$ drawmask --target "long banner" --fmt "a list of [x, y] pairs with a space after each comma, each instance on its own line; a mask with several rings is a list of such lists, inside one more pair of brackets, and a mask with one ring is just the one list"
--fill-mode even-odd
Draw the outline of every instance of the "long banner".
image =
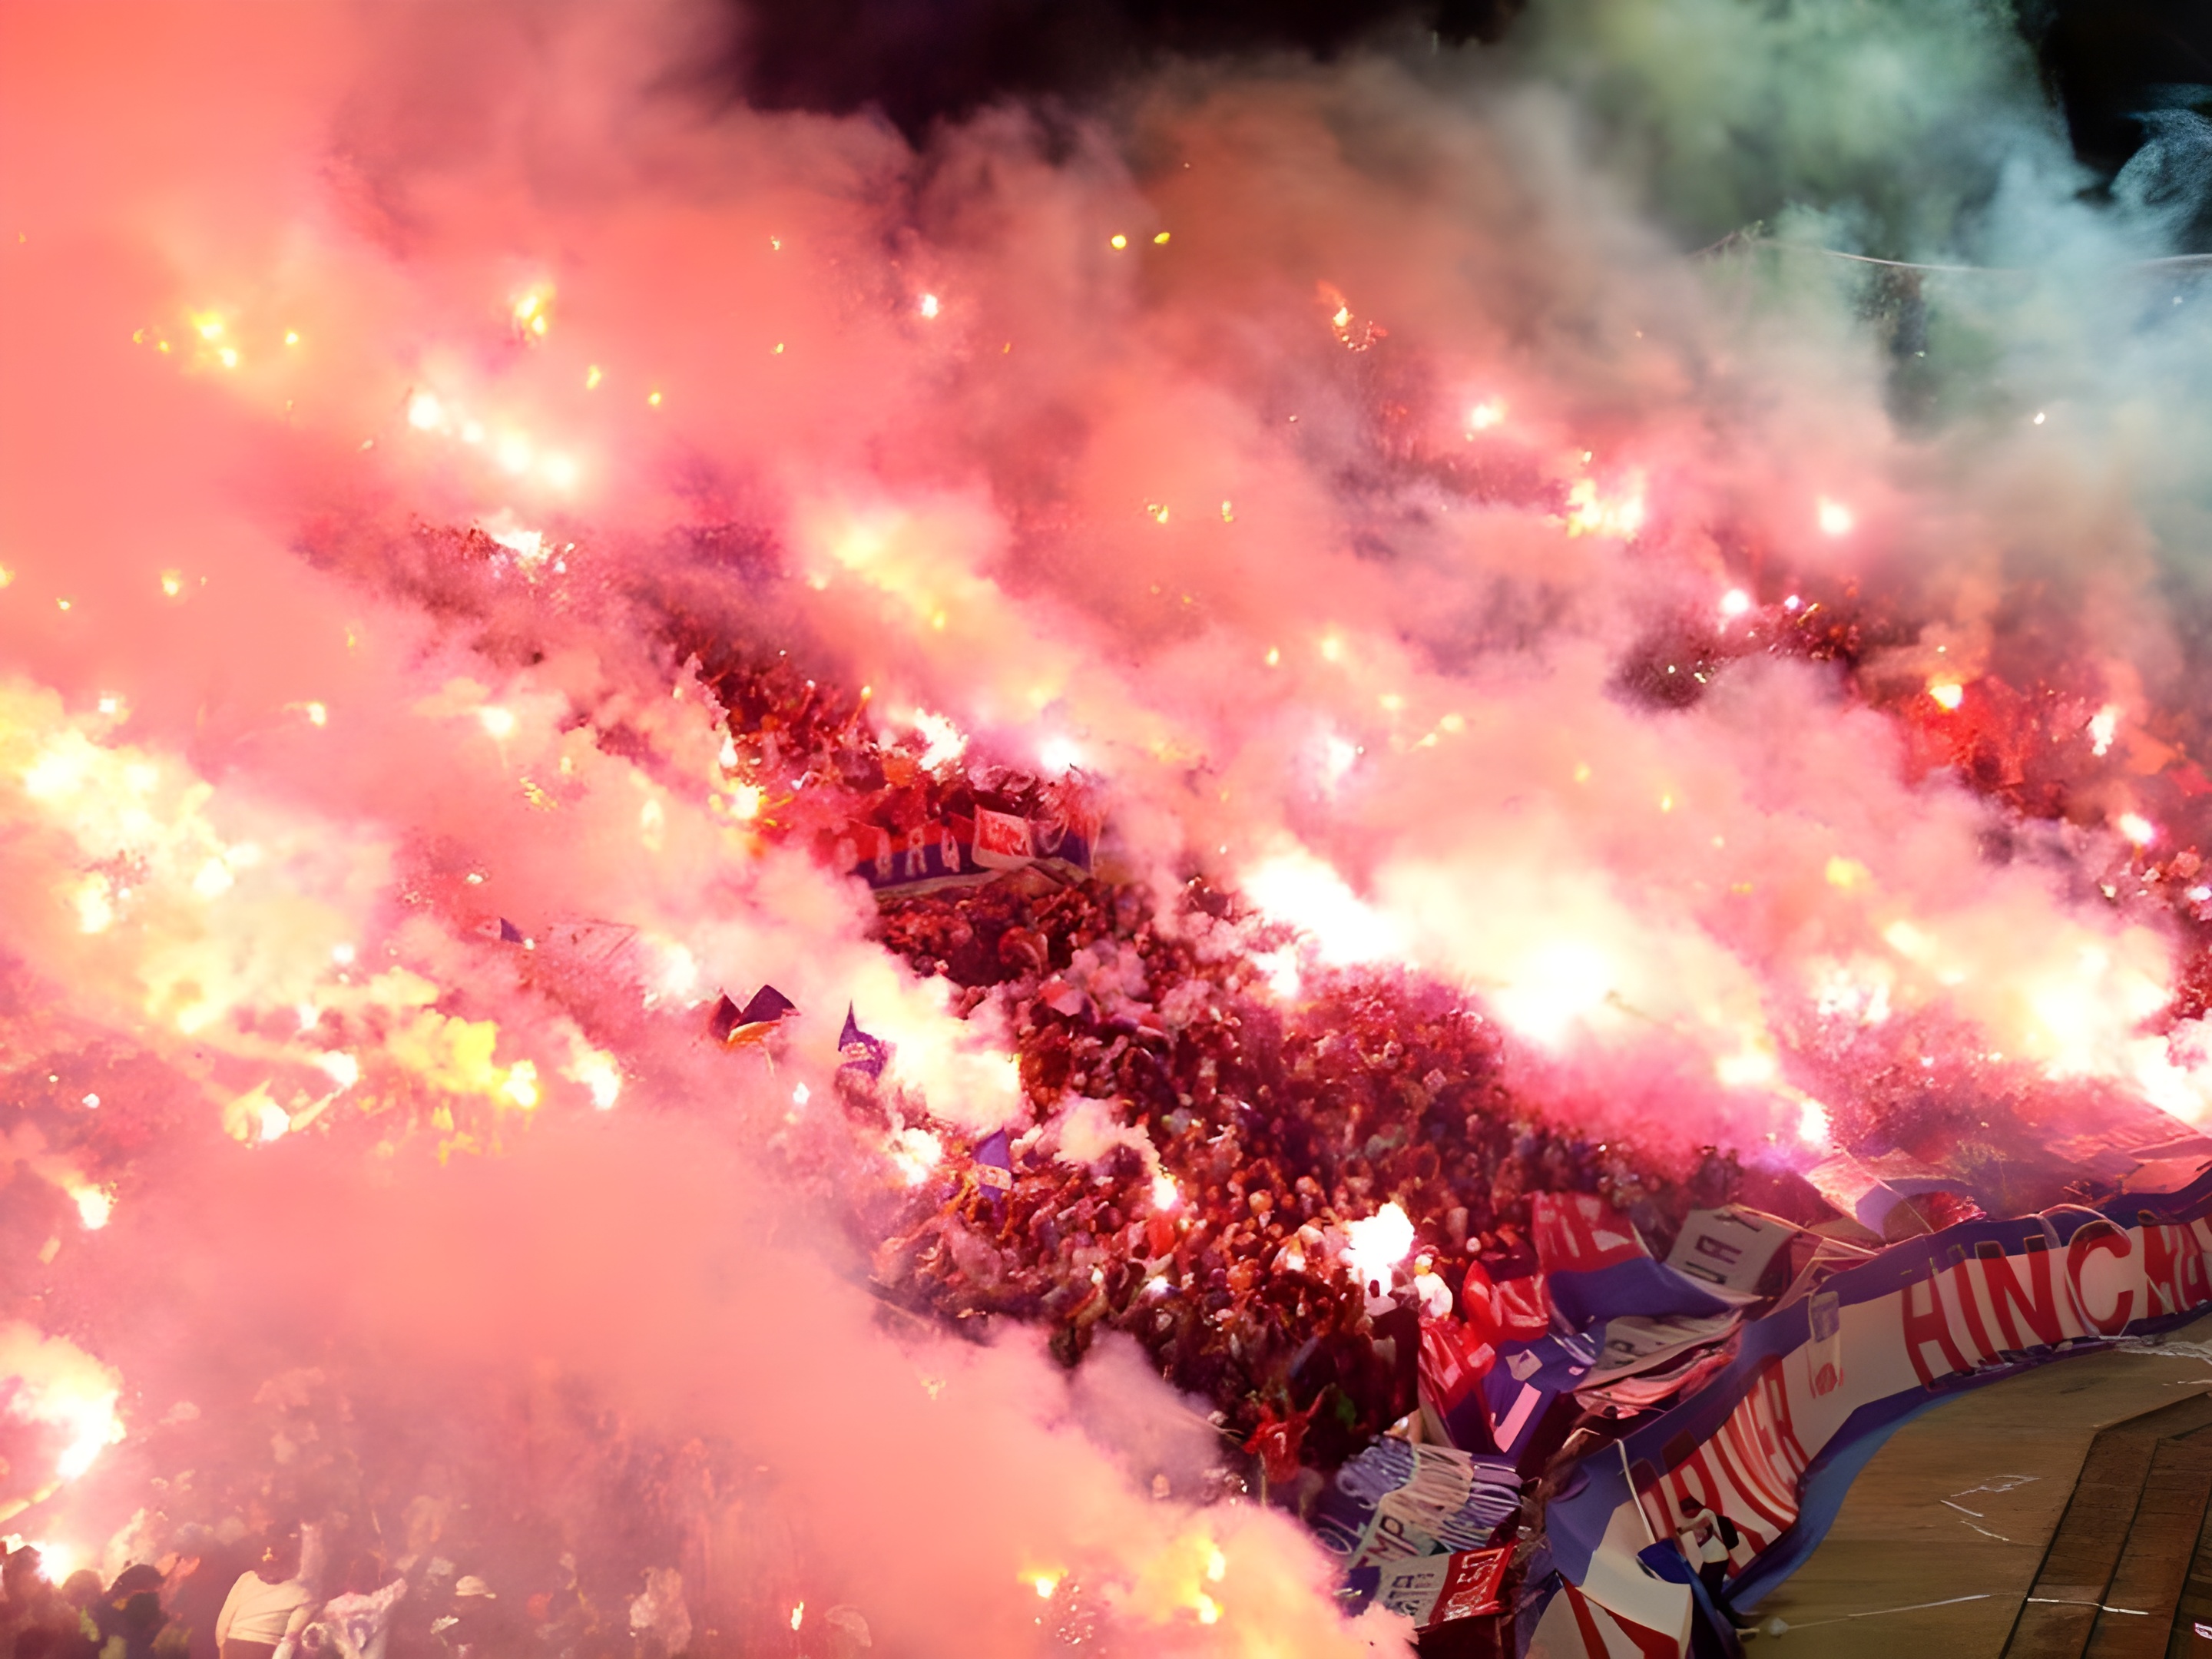
[[1520, 1644], [1529, 1655], [1674, 1659], [1687, 1655], [1703, 1594], [1690, 1582], [1674, 1539], [1686, 1497], [1733, 1520], [1738, 1532], [1726, 1592], [1738, 1607], [1748, 1607], [1802, 1565], [1826, 1534], [1852, 1480], [1898, 1426], [1944, 1399], [2056, 1359], [2174, 1326], [2212, 1306], [2212, 1171], [2174, 1192], [2128, 1194], [2098, 1209], [2071, 1206], [2027, 1218], [1972, 1220], [1888, 1249], [1823, 1281], [1766, 1317], [1742, 1325], [1731, 1362], [1693, 1395], [1565, 1472], [1545, 1517], [1556, 1592], [1522, 1620]]

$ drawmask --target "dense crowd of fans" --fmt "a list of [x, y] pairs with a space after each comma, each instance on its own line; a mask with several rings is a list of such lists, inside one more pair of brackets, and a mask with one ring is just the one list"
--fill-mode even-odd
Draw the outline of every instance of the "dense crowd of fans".
[[[1343, 1262], [1346, 1224], [1395, 1202], [1413, 1222], [1417, 1243], [1397, 1286], [1410, 1306], [1429, 1278], [1435, 1307], [1449, 1306], [1472, 1262], [1501, 1281], [1531, 1271], [1529, 1196], [1537, 1192], [1587, 1192], [1607, 1197], [1663, 1254], [1687, 1210], [1732, 1200], [1741, 1176], [1732, 1158], [1711, 1153], [1686, 1179], [1671, 1179], [1622, 1144], [1593, 1144], [1544, 1121], [1505, 1088], [1492, 1024], [1442, 989], [1397, 972], [1328, 972], [1282, 994], [1283, 940], [1232, 915], [1218, 896], [1197, 889], [1174, 933], [1154, 927], [1133, 892], [1094, 881], [1040, 893], [1012, 882], [891, 901], [883, 913], [884, 939], [916, 966], [1003, 999], [1021, 1054], [1023, 1081], [1038, 1119], [1063, 1127], [1012, 1142], [1003, 1186], [974, 1164], [946, 1202], [878, 1252], [878, 1277], [951, 1317], [989, 1311], [1050, 1323], [1055, 1351], [1072, 1364], [1100, 1328], [1127, 1331], [1179, 1388], [1209, 1398], [1238, 1441], [1289, 1417], [1305, 1423], [1308, 1460], [1327, 1468], [1413, 1407], [1409, 1352], [1377, 1356], [1374, 1300]], [[1093, 1158], [1068, 1155], [1079, 1134], [1103, 1143]]]
[[[1299, 957], [1294, 938], [1194, 878], [1175, 916], [1161, 921], [1150, 892], [1099, 871], [1085, 880], [1063, 869], [1055, 879], [1029, 871], [963, 886], [880, 890], [880, 939], [918, 973], [951, 981], [962, 1013], [994, 998], [1014, 1037], [1034, 1128], [1008, 1142], [1002, 1165], [956, 1158], [878, 1243], [878, 1289], [907, 1305], [955, 1322], [992, 1314], [1049, 1325], [1054, 1352], [1075, 1364], [1101, 1330], [1127, 1331], [1178, 1388], [1211, 1401], [1225, 1436], [1240, 1445], [1285, 1424], [1306, 1465], [1326, 1471], [1415, 1407], [1414, 1342], [1378, 1339], [1377, 1301], [1344, 1262], [1346, 1225], [1395, 1202], [1413, 1222], [1417, 1243], [1394, 1288], [1405, 1305], [1449, 1306], [1474, 1262], [1494, 1280], [1531, 1271], [1530, 1195], [1579, 1191], [1607, 1197], [1662, 1255], [1686, 1212], [1735, 1198], [1742, 1171], [1723, 1153], [1672, 1170], [1621, 1142], [1595, 1144], [1547, 1120], [1505, 1085], [1496, 1026], [1464, 998], [1402, 970], [1323, 970]], [[779, 657], [751, 666], [725, 662], [708, 679], [728, 711], [733, 770], [761, 781], [763, 825], [834, 860], [855, 824], [902, 836], [922, 824], [967, 822], [978, 805], [1024, 816], [1066, 811], [1080, 777], [1045, 778], [967, 756], [941, 722], [872, 720], [866, 699], [833, 692]], [[877, 1109], [863, 1068], [846, 1073], [848, 1104], [864, 1117]]]
[[[878, 882], [880, 941], [919, 974], [949, 981], [963, 1016], [989, 1002], [1014, 1040], [1029, 1112], [1006, 1138], [953, 1148], [903, 1196], [857, 1206], [848, 1219], [872, 1250], [875, 1291], [888, 1302], [951, 1325], [998, 1316], [1042, 1327], [1070, 1366], [1107, 1332], [1126, 1333], [1179, 1389], [1209, 1401], [1224, 1439], [1309, 1498], [1327, 1472], [1415, 1409], [1419, 1316], [1471, 1310], [1465, 1285], [1515, 1280], [1536, 1267], [1530, 1200], [1544, 1192], [1601, 1196], [1662, 1257], [1688, 1212], [1744, 1200], [1786, 1211], [1790, 1196], [1726, 1153], [1596, 1142], [1550, 1120], [1509, 1085], [1498, 1030], [1476, 1003], [1402, 969], [1320, 968], [1293, 938], [1194, 876], [1164, 914], [1152, 891], [1113, 872], [1042, 864], [951, 884]], [[629, 1548], [582, 1569], [550, 1534], [521, 1553], [410, 1511], [390, 1542], [309, 1526], [304, 1541], [260, 1512], [137, 1541], [122, 1571], [46, 1580], [33, 1550], [9, 1556], [0, 1606], [0, 1659], [421, 1658], [527, 1652], [556, 1659], [653, 1659], [788, 1634], [788, 1651], [852, 1658], [869, 1644], [862, 1615], [832, 1606], [799, 1638], [799, 1551], [785, 1541], [781, 1571], [752, 1574], [714, 1632], [693, 1630], [682, 1578]], [[895, 839], [940, 825], [972, 838], [979, 811], [1069, 823], [1086, 810], [1080, 775], [1028, 772], [973, 757], [943, 721], [872, 719], [869, 697], [816, 683], [781, 655], [701, 669], [730, 716], [723, 763], [742, 817], [841, 867], [872, 830]], [[1907, 717], [1929, 760], [2008, 800], [2034, 767], [2007, 763], [2027, 718], [1997, 686]], [[2106, 886], [2170, 902], [2196, 923], [2212, 915], [2195, 853], [2164, 848], [2126, 858]], [[1349, 1230], [1389, 1204], [1410, 1218], [1414, 1243], [1386, 1284], [1348, 1267]], [[863, 1062], [840, 1073], [839, 1097], [863, 1140], [911, 1109]], [[1848, 656], [1847, 641], [1807, 642], [1809, 617], [1775, 618], [1793, 649]], [[750, 1502], [733, 1487], [706, 1507], [735, 1516]], [[2049, 792], [2015, 806], [2030, 818], [2057, 810]], [[1923, 1079], [1908, 1116], [1930, 1118]]]
[[[338, 1562], [325, 1547], [323, 1524], [271, 1525], [253, 1532], [234, 1516], [222, 1528], [179, 1528], [155, 1559], [134, 1561], [108, 1580], [89, 1567], [51, 1582], [40, 1550], [28, 1544], [8, 1553], [0, 1571], [0, 1652], [19, 1659], [665, 1659], [695, 1649], [761, 1650], [759, 1640], [696, 1644], [681, 1576], [672, 1568], [647, 1568], [631, 1594], [587, 1594], [572, 1555], [563, 1554], [541, 1571], [498, 1584], [426, 1548], [394, 1557], [377, 1547]], [[828, 1608], [812, 1639], [800, 1643], [796, 1622], [769, 1621], [787, 1641], [769, 1645], [777, 1650], [849, 1659], [870, 1644], [866, 1619], [854, 1608]]]

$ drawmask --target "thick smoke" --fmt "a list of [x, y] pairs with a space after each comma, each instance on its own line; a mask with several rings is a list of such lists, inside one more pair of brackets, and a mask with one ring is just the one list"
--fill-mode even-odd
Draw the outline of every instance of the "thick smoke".
[[[780, 1550], [915, 1651], [1014, 1650], [1047, 1639], [1030, 1585], [1072, 1575], [1120, 1638], [1194, 1650], [1352, 1652], [1317, 1554], [1269, 1511], [1199, 1507], [1215, 1436], [1124, 1352], [1062, 1375], [1023, 1331], [978, 1346], [871, 1317], [866, 1240], [824, 1226], [833, 1197], [880, 1219], [945, 1137], [1027, 1123], [1004, 1028], [871, 943], [872, 902], [771, 822], [806, 810], [773, 751], [727, 746], [717, 673], [779, 655], [878, 728], [1108, 783], [1116, 859], [1176, 927], [1191, 877], [1235, 888], [1306, 937], [1273, 970], [1402, 960], [1477, 997], [1506, 1029], [1514, 1074], [1561, 1115], [1679, 1151], [1716, 1138], [1788, 1168], [1941, 1042], [1988, 1103], [2204, 1109], [2198, 1021], [2163, 1030], [2185, 938], [2131, 860], [2196, 836], [2204, 532], [2202, 295], [2166, 250], [2183, 162], [2089, 201], [2021, 42], [1984, 9], [1544, 7], [1500, 49], [1168, 61], [1049, 116], [963, 87], [884, 120], [763, 104], [866, 105], [871, 84], [726, 106], [701, 68], [734, 49], [723, 15], [641, 8], [15, 9], [0, 24], [0, 191], [9, 210], [0, 462], [0, 864], [9, 1099], [0, 1359], [21, 1376], [5, 1490], [31, 1534], [94, 1552], [161, 1474], [175, 1517], [248, 1509], [222, 1473], [272, 1452], [296, 1507], [526, 1516], [557, 1547], [673, 1560], [684, 1524], [642, 1495], [679, 1483], [787, 1516], [799, 1535], [719, 1557], [759, 1596]], [[1925, 735], [1988, 675], [2064, 687], [2064, 814], [2031, 814]], [[848, 1003], [896, 1048], [892, 1131], [854, 1130], [835, 1111], [837, 1024]], [[708, 1043], [706, 1005], [772, 981], [804, 1014], [766, 1051]], [[1831, 245], [2003, 272], [1871, 274], [1809, 247]], [[1798, 242], [1680, 250], [1756, 219]]]

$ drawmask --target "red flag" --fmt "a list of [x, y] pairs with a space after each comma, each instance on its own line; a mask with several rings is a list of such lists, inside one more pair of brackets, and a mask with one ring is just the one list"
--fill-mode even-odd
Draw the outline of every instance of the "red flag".
[[1650, 1254], [1630, 1223], [1608, 1203], [1593, 1194], [1538, 1193], [1532, 1197], [1533, 1231], [1541, 1272], [1592, 1272]]

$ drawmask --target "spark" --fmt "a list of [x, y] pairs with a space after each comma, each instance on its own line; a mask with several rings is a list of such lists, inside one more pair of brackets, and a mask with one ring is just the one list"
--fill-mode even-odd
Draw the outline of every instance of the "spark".
[[1954, 682], [1945, 681], [1931, 684], [1928, 689], [1930, 698], [1945, 710], [1954, 712], [1962, 706], [1964, 690], [1961, 685]]
[[97, 1109], [101, 1103], [100, 1097], [95, 1092], [88, 1092], [82, 1097], [82, 1103], [88, 1109]]
[[1732, 618], [1742, 616], [1752, 608], [1753, 602], [1749, 594], [1741, 588], [1730, 589], [1723, 596], [1718, 605], [1723, 617]]
[[526, 1109], [534, 1108], [539, 1103], [540, 1095], [536, 1066], [532, 1061], [526, 1059], [518, 1061], [510, 1068], [501, 1091], [516, 1104]]
[[87, 1231], [98, 1231], [105, 1227], [112, 1213], [114, 1200], [112, 1192], [94, 1186], [86, 1185], [72, 1189], [70, 1195], [77, 1208], [82, 1224]]
[[301, 337], [297, 331], [288, 330], [283, 337], [283, 343], [289, 347], [298, 345], [301, 342]]
[[2033, 424], [2039, 426], [2045, 424], [2046, 417], [2045, 413], [2039, 410], [2033, 417]]
[[1162, 231], [1153, 236], [1152, 240], [1155, 246], [1167, 246], [1170, 240], [1170, 232]]
[[2087, 723], [2087, 730], [2092, 739], [2094, 755], [2101, 757], [2108, 754], [2116, 736], [2120, 711], [2116, 705], [2106, 705]]
[[1194, 1608], [1200, 1624], [1210, 1626], [1218, 1621], [1222, 1610], [1218, 1603], [1210, 1595], [1201, 1592], [1197, 1595]]
[[327, 726], [329, 715], [326, 705], [319, 701], [310, 701], [304, 705], [304, 711], [310, 724], [318, 727]]
[[807, 1104], [811, 1098], [811, 1091], [804, 1082], [799, 1082], [793, 1089], [792, 1097], [793, 1106], [802, 1108]]
[[201, 867], [194, 878], [191, 884], [194, 891], [204, 899], [214, 899], [228, 890], [236, 883], [234, 874], [226, 862], [219, 858], [210, 858]]
[[493, 543], [515, 554], [519, 562], [529, 567], [544, 562], [548, 554], [543, 532], [517, 528], [488, 531]]
[[887, 1149], [892, 1164], [898, 1169], [906, 1186], [921, 1187], [942, 1161], [943, 1146], [936, 1135], [917, 1128], [908, 1128], [893, 1135]]
[[925, 740], [925, 748], [918, 763], [926, 770], [933, 771], [958, 759], [967, 746], [968, 739], [950, 718], [917, 708], [911, 716], [911, 725]]
[[2115, 826], [2125, 839], [2138, 847], [2147, 847], [2157, 838], [2157, 828], [2147, 819], [2134, 812], [2123, 812], [2114, 821]]
[[595, 364], [587, 367], [584, 383], [586, 390], [596, 389], [604, 379], [603, 369]]
[[1040, 1600], [1048, 1600], [1054, 1595], [1065, 1575], [1061, 1572], [1052, 1570], [1036, 1570], [1024, 1575], [1025, 1582], [1029, 1583]]
[[1280, 664], [1281, 654], [1279, 647], [1271, 646], [1266, 653], [1264, 659], [1267, 665], [1270, 667], [1277, 666]]
[[1180, 1189], [1171, 1176], [1164, 1173], [1154, 1176], [1151, 1184], [1151, 1200], [1155, 1208], [1164, 1212], [1171, 1211], [1177, 1207], [1181, 1200]]
[[234, 348], [225, 346], [218, 349], [217, 356], [220, 362], [226, 369], [234, 369], [238, 367], [240, 360], [239, 353]]
[[649, 406], [656, 408], [659, 407], [663, 401], [663, 394], [658, 390], [653, 390], [648, 395], [647, 400]]
[[527, 440], [519, 434], [510, 434], [501, 437], [497, 448], [497, 459], [503, 469], [511, 473], [520, 474], [529, 471], [532, 458], [532, 449]]
[[514, 324], [518, 332], [542, 339], [547, 334], [550, 323], [550, 306], [554, 292], [550, 285], [540, 283], [530, 288], [514, 301], [512, 310]]
[[1388, 1285], [1392, 1269], [1411, 1254], [1415, 1240], [1413, 1225], [1403, 1208], [1394, 1201], [1386, 1203], [1375, 1215], [1350, 1222], [1346, 1227], [1348, 1240], [1343, 1254], [1362, 1285], [1378, 1281]]
[[605, 1111], [614, 1108], [622, 1093], [623, 1079], [619, 1067], [611, 1055], [577, 1041], [577, 1055], [562, 1074], [585, 1087], [591, 1096], [595, 1109]]
[[790, 1627], [793, 1632], [799, 1631], [802, 1626], [805, 1611], [805, 1602], [801, 1601], [793, 1607], [789, 1619]]
[[1255, 954], [1250, 958], [1252, 965], [1267, 979], [1271, 993], [1281, 1000], [1289, 1001], [1298, 995], [1303, 982], [1295, 947], [1287, 945], [1273, 951]]
[[741, 820], [750, 821], [758, 817], [763, 805], [765, 792], [759, 785], [745, 784], [734, 788], [729, 794], [729, 809], [733, 816]]
[[1855, 517], [1847, 507], [1823, 497], [1816, 504], [1816, 520], [1821, 533], [1838, 538], [1849, 533], [1855, 526]]
[[162, 592], [167, 598], [174, 599], [180, 595], [184, 586], [182, 573], [175, 570], [165, 570], [160, 575], [160, 585]]
[[289, 1115], [275, 1103], [264, 1100], [258, 1108], [258, 1139], [264, 1143], [272, 1142], [282, 1138], [289, 1131], [291, 1125]]
[[925, 293], [920, 298], [918, 304], [919, 313], [925, 319], [935, 319], [940, 313], [940, 301], [934, 293]]
[[1167, 504], [1158, 502], [1146, 502], [1146, 511], [1159, 524], [1164, 526], [1169, 520], [1170, 508]]
[[358, 1060], [351, 1054], [333, 1050], [317, 1054], [314, 1064], [327, 1075], [341, 1091], [352, 1087], [359, 1082], [361, 1068]]
[[442, 402], [433, 393], [425, 392], [415, 394], [410, 400], [407, 414], [409, 423], [418, 430], [430, 431], [441, 428], [445, 424], [446, 416]]
[[1225, 1556], [1218, 1546], [1209, 1544], [1206, 1547], [1207, 1558], [1204, 1573], [1209, 1582], [1220, 1583], [1225, 1577], [1228, 1563]]
[[1598, 534], [1622, 540], [1634, 540], [1644, 523], [1647, 508], [1639, 488], [1632, 487], [1631, 493], [1611, 502], [1600, 499], [1595, 482], [1587, 478], [1577, 482], [1569, 493], [1566, 526], [1570, 537]]
[[1501, 423], [1505, 415], [1505, 404], [1496, 399], [1488, 399], [1476, 404], [1468, 413], [1468, 426], [1470, 433], [1486, 431]]
[[1040, 751], [1040, 763], [1048, 773], [1060, 774], [1078, 769], [1083, 764], [1083, 752], [1074, 742], [1065, 737], [1055, 737], [1046, 741]]
[[1831, 1144], [1830, 1114], [1820, 1103], [1808, 1099], [1801, 1103], [1796, 1132], [1801, 1140], [1809, 1146], [1821, 1149]]
[[489, 706], [478, 710], [478, 719], [483, 728], [495, 740], [502, 741], [513, 735], [517, 728], [517, 719], [512, 712], [501, 707]]
[[1117, 252], [1127, 248], [1128, 240], [1125, 234], [1117, 233], [1109, 237], [1109, 246]]

